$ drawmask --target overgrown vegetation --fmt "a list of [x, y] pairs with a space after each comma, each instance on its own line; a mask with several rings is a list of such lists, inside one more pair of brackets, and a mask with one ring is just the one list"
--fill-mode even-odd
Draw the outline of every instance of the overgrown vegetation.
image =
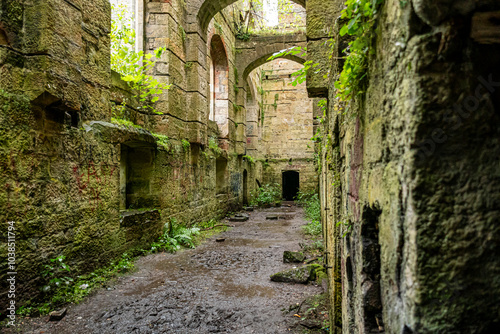
[[42, 314], [47, 314], [53, 310], [69, 303], [79, 303], [85, 297], [97, 288], [104, 287], [109, 280], [134, 268], [133, 258], [129, 254], [125, 253], [119, 259], [102, 268], [98, 269], [91, 273], [74, 277], [70, 266], [65, 263], [66, 258], [63, 254], [50, 260], [50, 264], [45, 265], [40, 275], [44, 278], [45, 282], [42, 288], [42, 293], [39, 299], [29, 301], [17, 309], [17, 314], [24, 316]]
[[344, 66], [339, 78], [335, 83], [335, 87], [337, 90], [337, 97], [341, 100], [346, 101], [364, 93], [368, 71], [368, 58], [369, 54], [373, 53], [372, 42], [374, 34], [374, 27], [376, 14], [383, 0], [347, 0], [345, 3], [345, 8], [342, 12], [341, 19], [345, 19], [349, 21], [342, 26], [339, 32], [340, 36], [350, 35], [355, 39], [349, 43], [347, 48], [343, 50], [346, 55]]
[[182, 144], [183, 149], [186, 153], [190, 148], [190, 144], [189, 141], [188, 141], [184, 139], [183, 138], [181, 142]]
[[219, 146], [216, 138], [214, 137], [210, 137], [209, 140], [209, 149], [211, 149], [216, 155], [220, 155], [222, 153], [222, 149]]
[[153, 105], [159, 98], [165, 89], [169, 89], [171, 85], [160, 82], [152, 76], [145, 74], [152, 71], [155, 66], [156, 61], [160, 59], [166, 48], [162, 47], [158, 48], [151, 53], [146, 53], [135, 50], [135, 39], [136, 35], [131, 17], [123, 4], [118, 6], [112, 6], [112, 10], [111, 31], [110, 35], [111, 41], [111, 68], [121, 75], [122, 80], [128, 82], [130, 86], [136, 93], [134, 97], [138, 99], [140, 106], [137, 108], [142, 111], [147, 111], [158, 114]]
[[[270, 24], [265, 18], [264, 9], [264, 0], [252, 0], [237, 7], [233, 6], [233, 20], [236, 32], [236, 38], [246, 41], [249, 40], [252, 34], [264, 35], [275, 34], [282, 34], [288, 32], [296, 32], [300, 30], [304, 30], [305, 24], [304, 19], [296, 13], [294, 3], [289, 0], [277, 0], [277, 7], [278, 20], [277, 25]], [[271, 11], [276, 12], [272, 8]]]
[[152, 133], [152, 134], [155, 138], [157, 142], [157, 146], [158, 145], [162, 147], [166, 150], [169, 151], [171, 148], [171, 144], [168, 136], [155, 133]]
[[303, 206], [305, 211], [306, 219], [310, 221], [302, 227], [305, 233], [314, 237], [322, 235], [321, 212], [321, 208], [318, 193], [314, 192], [302, 193], [304, 192], [299, 192], [296, 197], [296, 203]]
[[272, 184], [267, 184], [253, 191], [251, 195], [252, 197], [250, 204], [253, 206], [266, 206], [277, 205], [281, 204], [281, 198], [282, 198], [281, 194], [280, 185], [276, 183]]
[[188, 228], [182, 225], [178, 224], [176, 219], [172, 218], [168, 224], [164, 227], [164, 231], [162, 235], [157, 242], [154, 242], [151, 246], [151, 252], [165, 251], [169, 252], [174, 253], [179, 250], [183, 246], [189, 248], [195, 248], [194, 237], [195, 236], [200, 234], [200, 228], [194, 227]]
[[[368, 72], [368, 56], [374, 52], [372, 45], [372, 41], [374, 36], [374, 28], [377, 12], [384, 0], [346, 0], [344, 9], [341, 14], [341, 18], [348, 21], [339, 29], [339, 35], [344, 36], [348, 35], [354, 38], [342, 52], [346, 55], [343, 69], [334, 85], [337, 90], [337, 98], [342, 101], [347, 101], [352, 99], [358, 95], [364, 94]], [[292, 74], [295, 78], [292, 82], [293, 86], [300, 84], [306, 80], [306, 76], [308, 72], [313, 70], [319, 74], [319, 63], [314, 63], [311, 61], [306, 61], [303, 68]], [[278, 58], [288, 55], [293, 55], [302, 57], [306, 55], [308, 49], [296, 46], [281, 51], [272, 55], [268, 60], [272, 60]], [[330, 52], [329, 59], [333, 57], [334, 41], [331, 37], [328, 42], [330, 45]]]
[[243, 158], [244, 159], [250, 163], [251, 164], [255, 164], [255, 159], [249, 155], [244, 155]]

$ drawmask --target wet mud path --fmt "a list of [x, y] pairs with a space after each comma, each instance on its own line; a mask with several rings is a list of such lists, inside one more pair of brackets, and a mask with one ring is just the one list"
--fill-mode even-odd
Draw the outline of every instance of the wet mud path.
[[[300, 226], [306, 224], [301, 207], [287, 207], [265, 209], [251, 212], [249, 221], [232, 223], [235, 227], [206, 241], [195, 249], [182, 251], [175, 254], [160, 253], [140, 258], [136, 263], [136, 271], [118, 279], [111, 289], [100, 291], [80, 304], [70, 307], [65, 318], [58, 323], [48, 322], [46, 318], [32, 319], [23, 329], [23, 333], [191, 333], [295, 333], [291, 325], [295, 321], [292, 314], [282, 312], [287, 306], [300, 302], [309, 296], [323, 292], [321, 288], [313, 285], [290, 284], [270, 282], [269, 275], [294, 266], [282, 262], [283, 250], [300, 250], [299, 243], [305, 241]], [[286, 215], [286, 219], [266, 220], [266, 214]], [[225, 238], [225, 242], [216, 242], [215, 238]]]

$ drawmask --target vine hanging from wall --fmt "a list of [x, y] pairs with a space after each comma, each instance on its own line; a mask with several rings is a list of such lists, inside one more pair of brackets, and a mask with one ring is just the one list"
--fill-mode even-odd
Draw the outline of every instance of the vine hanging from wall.
[[343, 70], [334, 85], [337, 90], [336, 97], [343, 101], [347, 101], [352, 99], [358, 95], [364, 94], [368, 72], [368, 56], [374, 52], [372, 45], [372, 41], [374, 34], [374, 26], [377, 12], [384, 0], [347, 0], [341, 15], [341, 19], [345, 19], [349, 21], [340, 28], [339, 35], [342, 36], [348, 35], [356, 38], [349, 43], [347, 48], [342, 51], [346, 54]]

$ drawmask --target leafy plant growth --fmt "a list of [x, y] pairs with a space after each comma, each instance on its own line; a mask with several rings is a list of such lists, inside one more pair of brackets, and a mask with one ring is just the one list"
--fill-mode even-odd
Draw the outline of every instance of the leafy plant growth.
[[282, 34], [288, 32], [295, 32], [304, 28], [305, 24], [304, 20], [295, 10], [293, 1], [287, 0], [278, 0], [277, 3], [278, 21], [276, 26], [271, 26], [267, 20], [264, 11], [264, 0], [252, 0], [245, 3], [237, 9], [233, 6], [233, 20], [236, 32], [236, 38], [246, 41], [249, 40], [252, 34], [264, 35], [267, 34]]
[[[125, 252], [122, 256], [105, 267], [98, 269], [91, 273], [75, 277], [69, 265], [65, 264], [66, 258], [64, 254], [52, 259], [43, 268], [40, 275], [46, 280], [42, 290], [43, 294], [40, 299], [29, 301], [17, 309], [17, 315], [27, 316], [38, 314], [46, 314], [68, 303], [78, 303], [97, 288], [106, 286], [107, 282], [118, 275], [128, 272], [134, 268], [134, 257]], [[214, 219], [196, 224], [192, 228], [185, 227], [177, 223], [176, 219], [172, 218], [169, 224], [165, 227], [164, 232], [157, 242], [152, 243], [149, 250], [136, 250], [134, 255], [146, 254], [161, 251], [175, 252], [182, 247], [194, 248], [205, 238], [227, 229], [227, 225], [220, 224]]]
[[111, 68], [121, 75], [122, 80], [128, 82], [130, 86], [136, 93], [135, 97], [140, 103], [139, 110], [158, 113], [152, 104], [156, 102], [165, 89], [169, 89], [171, 85], [160, 82], [152, 76], [147, 74], [152, 72], [155, 66], [156, 61], [160, 59], [163, 53], [166, 49], [163, 47], [156, 48], [152, 53], [147, 53], [135, 50], [135, 31], [130, 16], [123, 4], [118, 6], [112, 6], [112, 12], [111, 31], [110, 35], [111, 41]]
[[188, 228], [181, 225], [177, 223], [176, 219], [172, 218], [169, 224], [164, 227], [164, 231], [162, 235], [157, 242], [154, 242], [151, 246], [151, 252], [166, 251], [174, 253], [182, 247], [195, 248], [194, 237], [200, 233], [200, 228], [196, 227]]
[[182, 146], [184, 151], [186, 152], [190, 149], [190, 145], [189, 141], [188, 141], [184, 139], [180, 142], [182, 142]]
[[255, 162], [254, 158], [249, 155], [244, 155], [243, 158], [244, 159], [250, 163], [253, 164], [255, 164]]
[[222, 149], [219, 146], [215, 137], [210, 137], [209, 140], [209, 149], [211, 149], [216, 155], [220, 155], [222, 153]]
[[371, 46], [374, 33], [375, 14], [384, 0], [347, 0], [345, 3], [345, 9], [342, 11], [341, 18], [349, 21], [342, 26], [339, 32], [340, 36], [349, 35], [355, 37], [343, 51], [347, 56], [341, 73], [339, 79], [334, 83], [337, 90], [337, 97], [344, 101], [354, 98], [357, 95], [364, 93], [365, 85], [368, 72], [368, 56], [373, 50]]
[[281, 203], [281, 194], [280, 185], [276, 183], [272, 184], [267, 184], [255, 190], [252, 194], [252, 199], [250, 204], [254, 206], [267, 206], [279, 204]]
[[305, 193], [303, 192], [299, 192], [296, 197], [296, 202], [304, 207], [306, 217], [309, 221], [307, 225], [302, 226], [305, 233], [312, 236], [321, 236], [322, 232], [321, 215], [321, 208], [318, 193], [314, 192]]
[[25, 316], [36, 314], [45, 314], [66, 304], [71, 303], [78, 303], [86, 296], [90, 294], [94, 289], [104, 286], [106, 282], [120, 274], [130, 271], [134, 266], [132, 257], [125, 253], [116, 261], [111, 262], [108, 266], [99, 269], [89, 274], [77, 276], [72, 275], [72, 271], [69, 265], [65, 263], [66, 258], [63, 254], [50, 260], [50, 264], [46, 264], [41, 272], [42, 277], [45, 279], [46, 283], [42, 288], [42, 294], [40, 299], [29, 301], [17, 309], [17, 314]]

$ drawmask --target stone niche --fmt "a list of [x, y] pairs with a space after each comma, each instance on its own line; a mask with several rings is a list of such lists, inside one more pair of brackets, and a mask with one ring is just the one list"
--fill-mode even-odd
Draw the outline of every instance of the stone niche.
[[216, 193], [219, 194], [223, 194], [227, 192], [227, 160], [223, 158], [218, 158], [216, 161]]
[[141, 209], [155, 207], [155, 201], [151, 187], [151, 179], [154, 169], [155, 151], [155, 147], [148, 143], [140, 142], [128, 142], [121, 145], [120, 183], [121, 193], [121, 209]]

